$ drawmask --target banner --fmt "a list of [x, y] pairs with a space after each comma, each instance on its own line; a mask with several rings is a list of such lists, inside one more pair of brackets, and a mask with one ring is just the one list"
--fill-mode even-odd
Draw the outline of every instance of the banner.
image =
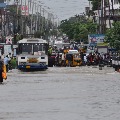
[[12, 52], [11, 45], [4, 45], [4, 56], [9, 55], [11, 53], [12, 55]]
[[5, 8], [6, 7], [6, 3], [0, 3], [0, 8]]
[[105, 35], [103, 34], [90, 34], [89, 36], [88, 34], [88, 39], [90, 46], [95, 46], [99, 43], [104, 43]]

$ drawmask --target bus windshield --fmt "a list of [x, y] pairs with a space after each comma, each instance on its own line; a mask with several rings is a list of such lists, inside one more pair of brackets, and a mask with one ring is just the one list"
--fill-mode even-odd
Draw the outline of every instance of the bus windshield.
[[46, 51], [45, 50], [44, 44], [34, 44], [33, 47], [34, 52], [42, 51]]
[[44, 51], [45, 53], [45, 46], [46, 45], [42, 44], [34, 43], [36, 44], [32, 43], [33, 44], [29, 43], [22, 43], [24, 44], [20, 44], [20, 48], [19, 48], [22, 54], [34, 54], [34, 53], [42, 51], [43, 52]]
[[21, 47], [21, 52], [24, 54], [32, 54], [32, 44], [22, 44]]

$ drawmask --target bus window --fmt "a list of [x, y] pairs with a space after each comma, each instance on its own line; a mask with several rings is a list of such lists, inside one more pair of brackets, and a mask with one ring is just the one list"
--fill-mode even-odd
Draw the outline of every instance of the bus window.
[[32, 44], [22, 44], [22, 53], [27, 54], [32, 54]]

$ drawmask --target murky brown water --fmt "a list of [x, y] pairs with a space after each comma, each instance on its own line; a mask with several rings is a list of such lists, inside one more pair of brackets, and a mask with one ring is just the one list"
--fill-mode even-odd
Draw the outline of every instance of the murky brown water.
[[119, 113], [120, 107], [120, 73], [114, 72], [113, 68], [103, 68], [103, 70], [99, 70], [98, 68], [86, 67], [82, 67], [70, 68], [68, 67], [64, 68], [60, 68], [54, 67], [47, 70], [48, 71], [32, 72], [26, 72], [26, 73], [14, 70], [8, 74], [8, 80], [4, 81], [4, 85], [0, 85], [0, 119], [3, 120], [120, 120], [120, 111]]

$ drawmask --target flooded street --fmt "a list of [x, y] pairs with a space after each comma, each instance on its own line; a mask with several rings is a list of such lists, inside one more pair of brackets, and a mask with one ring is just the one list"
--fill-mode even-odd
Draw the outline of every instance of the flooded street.
[[101, 70], [97, 67], [62, 67], [64, 68], [56, 67], [52, 67], [45, 71], [31, 72], [21, 72], [17, 70], [14, 70], [8, 73], [8, 78], [6, 82], [4, 79], [4, 84], [0, 86], [0, 120], [120, 120], [120, 111], [119, 113], [120, 107], [120, 73], [115, 72], [113, 68], [106, 67]]

